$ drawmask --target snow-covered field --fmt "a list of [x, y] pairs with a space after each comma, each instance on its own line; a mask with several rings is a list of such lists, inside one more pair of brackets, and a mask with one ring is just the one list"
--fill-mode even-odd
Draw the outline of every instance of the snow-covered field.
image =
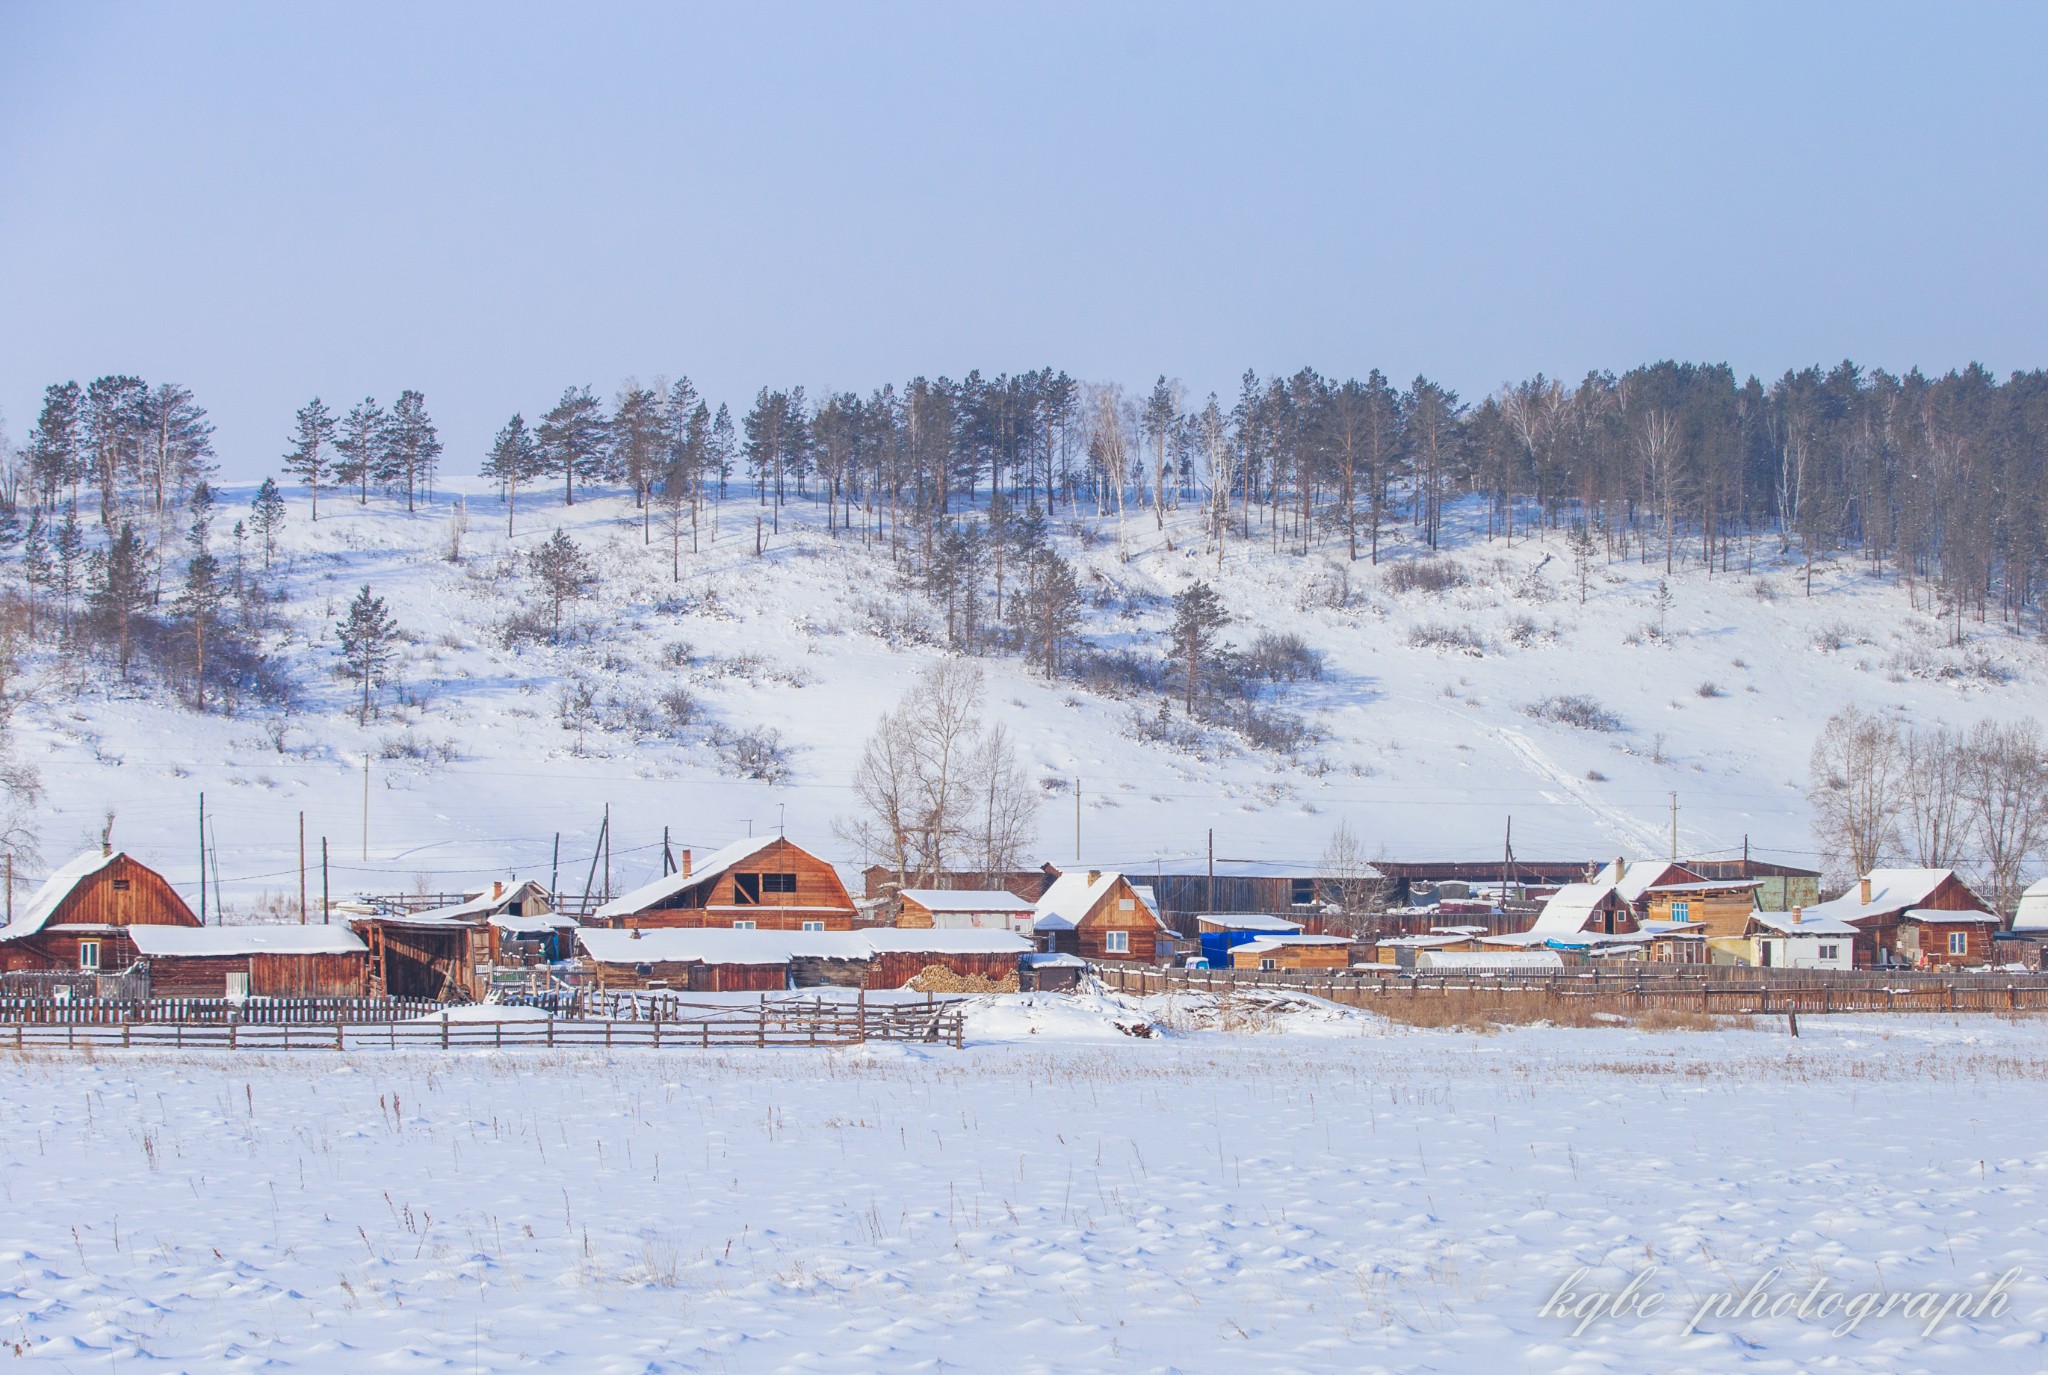
[[[2038, 1025], [1986, 1019], [1810, 1019], [1796, 1042], [1775, 1028], [1673, 1033], [1535, 1028], [1490, 1035], [1410, 1030], [1324, 1009], [1281, 1018], [1288, 1035], [1190, 1029], [1142, 1040], [1115, 1031], [1118, 1004], [1041, 997], [988, 1000], [966, 1051], [878, 1048], [841, 1052], [220, 1056], [50, 1054], [0, 1060], [0, 1347], [59, 1369], [616, 1372], [918, 1369], [1267, 1371], [2040, 1370], [2048, 1331], [2048, 1077]], [[1841, 1336], [1842, 1315], [1688, 1319], [1711, 1296], [1750, 1289], [1978, 1293], [2015, 1266], [2006, 1308], [1977, 1320], [1873, 1316]], [[1588, 1326], [1540, 1310], [1582, 1268], [1578, 1292], [1617, 1288], [1643, 1270], [1659, 1311]], [[1203, 1009], [1150, 1005], [1146, 1014], [1193, 1028]]]
[[[649, 546], [629, 501], [528, 492], [509, 544], [496, 498], [476, 492], [460, 563], [445, 559], [451, 507], [443, 497], [410, 518], [387, 501], [327, 500], [317, 526], [294, 494], [278, 573], [288, 630], [269, 643], [299, 687], [292, 713], [195, 716], [164, 701], [165, 688], [88, 673], [77, 697], [48, 675], [16, 716], [19, 751], [41, 765], [50, 798], [37, 817], [47, 864], [95, 843], [109, 811], [117, 840], [196, 894], [198, 794], [205, 792], [225, 890], [240, 905], [297, 888], [297, 813], [305, 811], [312, 859], [329, 839], [336, 896], [424, 885], [442, 892], [516, 871], [547, 880], [561, 833], [561, 886], [580, 893], [603, 807], [612, 804], [615, 891], [658, 873], [661, 833], [700, 851], [778, 823], [810, 847], [853, 864], [831, 825], [853, 808], [849, 783], [864, 736], [938, 653], [939, 614], [856, 535], [827, 536], [816, 507], [794, 507], [755, 560], [753, 506], [737, 492], [675, 581], [659, 530]], [[1303, 716], [1321, 738], [1286, 757], [1213, 729], [1183, 750], [1138, 737], [1157, 699], [1118, 699], [1040, 676], [1014, 658], [987, 657], [988, 702], [1047, 791], [1036, 858], [1072, 862], [1078, 777], [1084, 858], [1141, 872], [1166, 857], [1201, 855], [1213, 826], [1218, 856], [1314, 861], [1341, 819], [1374, 851], [1401, 857], [1493, 858], [1509, 816], [1521, 856], [1564, 858], [1666, 849], [1674, 791], [1683, 851], [1810, 860], [1805, 759], [1822, 720], [1851, 701], [1927, 724], [2037, 711], [2048, 650], [1992, 622], [1955, 648], [1924, 598], [1851, 558], [1820, 564], [1809, 600], [1801, 566], [1763, 538], [1726, 575], [1681, 565], [1660, 612], [1661, 560], [1596, 565], [1582, 607], [1570, 550], [1558, 535], [1505, 544], [1456, 528], [1447, 551], [1467, 581], [1442, 593], [1392, 591], [1383, 570], [1346, 562], [1334, 543], [1304, 558], [1232, 540], [1220, 569], [1195, 516], [1073, 521], [1063, 512], [1054, 530], [1093, 598], [1082, 633], [1101, 647], [1158, 655], [1170, 597], [1198, 577], [1214, 581], [1235, 619], [1224, 635], [1242, 646], [1261, 630], [1294, 631], [1326, 656], [1322, 678], [1278, 686], [1271, 705]], [[593, 553], [605, 580], [595, 600], [571, 607], [572, 643], [505, 645], [500, 628], [531, 594], [522, 553], [560, 525]], [[381, 717], [359, 728], [335, 666], [332, 625], [363, 582], [385, 596], [411, 639]], [[717, 741], [759, 727], [782, 732], [790, 772], [776, 785], [738, 776]], [[1559, 693], [1587, 693], [1620, 720], [1609, 732], [1532, 718], [1526, 708]], [[695, 699], [696, 717], [676, 726], [660, 703], [676, 687]], [[581, 686], [591, 705], [566, 727], [563, 702]], [[1416, 556], [1394, 531], [1392, 559]]]

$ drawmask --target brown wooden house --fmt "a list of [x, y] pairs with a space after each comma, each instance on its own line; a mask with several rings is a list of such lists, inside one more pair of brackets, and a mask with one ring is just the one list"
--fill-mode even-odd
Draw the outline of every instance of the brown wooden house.
[[582, 928], [577, 935], [599, 985], [606, 988], [683, 990], [701, 992], [769, 992], [798, 987], [901, 988], [930, 967], [998, 982], [1016, 979], [1020, 958], [1031, 951], [1028, 939], [998, 931], [895, 930], [883, 928], [840, 932], [805, 932], [640, 927], [626, 930]]
[[766, 836], [735, 842], [692, 866], [690, 851], [684, 851], [679, 871], [646, 884], [597, 908], [591, 924], [619, 929], [660, 928], [797, 931], [845, 931], [851, 929], [857, 910], [834, 866], [782, 837]]
[[1989, 912], [1919, 908], [1902, 913], [1897, 926], [1896, 956], [1905, 962], [1921, 968], [1964, 968], [1992, 964], [1994, 938], [2003, 923]]
[[1348, 968], [1351, 964], [1352, 942], [1344, 937], [1275, 934], [1262, 936], [1252, 941], [1232, 947], [1230, 953], [1233, 968], [1241, 970], [1323, 970]]
[[367, 944], [346, 926], [309, 925], [183, 927], [156, 925], [131, 927], [130, 935], [140, 957], [148, 962], [150, 996], [219, 998], [356, 997], [366, 992], [369, 959]]
[[1647, 915], [1644, 923], [1703, 924], [1707, 938], [1735, 938], [1744, 936], [1748, 930], [1751, 916], [1758, 908], [1756, 895], [1763, 879], [1733, 879], [1678, 883], [1651, 887], [1646, 891]]
[[9, 923], [0, 929], [0, 972], [72, 970], [91, 973], [125, 969], [136, 960], [136, 950], [129, 929], [144, 926], [200, 927], [197, 916], [161, 875], [119, 850], [81, 854], [51, 874]]
[[1170, 949], [1173, 936], [1123, 873], [1111, 871], [1077, 870], [1063, 874], [1036, 904], [1034, 928], [1046, 950], [1056, 953], [1071, 953], [1090, 960], [1154, 962], [1163, 948]]
[[1865, 966], [1903, 962], [1898, 949], [1898, 931], [1904, 914], [1917, 909], [1964, 912], [1985, 912], [1989, 907], [1949, 868], [1874, 869], [1844, 893], [1831, 900], [1805, 909], [1806, 915], [1842, 920], [1857, 928], [1855, 964]]

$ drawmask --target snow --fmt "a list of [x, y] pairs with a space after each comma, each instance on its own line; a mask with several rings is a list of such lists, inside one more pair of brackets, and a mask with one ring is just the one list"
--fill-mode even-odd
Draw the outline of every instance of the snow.
[[1617, 889], [1611, 878], [1591, 882], [1562, 885], [1546, 902], [1529, 930], [1544, 934], [1573, 934], [1582, 931], [1598, 905]]
[[904, 889], [901, 896], [933, 912], [1002, 912], [1025, 913], [1033, 911], [1033, 904], [1005, 890]]
[[1589, 882], [1589, 886], [1608, 886], [1617, 889], [1625, 900], [1633, 906], [1640, 903], [1650, 890], [1670, 884], [1693, 881], [1698, 877], [1671, 860], [1622, 859], [1623, 871], [1617, 876], [1615, 862], [1609, 862]]
[[2018, 905], [2012, 927], [2014, 931], [2048, 930], [2048, 878], [2043, 878], [2025, 889]]
[[901, 952], [921, 952], [963, 954], [1025, 954], [1034, 948], [1030, 940], [1010, 932], [990, 929], [914, 929], [873, 928], [849, 934], [859, 943], [876, 953]]
[[594, 960], [614, 964], [700, 961], [711, 964], [761, 965], [784, 964], [797, 957], [865, 961], [885, 952], [976, 954], [1023, 954], [1033, 949], [1030, 941], [1011, 933], [993, 930], [880, 928], [845, 932], [799, 932], [760, 930], [645, 928], [635, 931], [583, 928], [577, 938]]
[[80, 882], [114, 862], [123, 852], [115, 850], [105, 852], [95, 849], [78, 855], [51, 873], [30, 898], [20, 913], [10, 922], [0, 928], [0, 941], [15, 939], [40, 932], [50, 917]]
[[1204, 914], [1197, 917], [1198, 928], [1220, 931], [1299, 932], [1302, 928], [1302, 922], [1267, 914]]
[[1857, 936], [1862, 934], [1858, 928], [1847, 922], [1832, 917], [1815, 915], [1815, 909], [1804, 909], [1796, 921], [1792, 912], [1753, 911], [1750, 915], [1751, 922], [1769, 929], [1790, 934], [1822, 936]]
[[[839, 1051], [537, 1051], [33, 1055], [0, 1060], [4, 1340], [54, 1369], [509, 1370], [648, 1375], [699, 1370], [1408, 1371], [1541, 1368], [1568, 1371], [2036, 1371], [2048, 1339], [2048, 1168], [2037, 1125], [2048, 1108], [2048, 1064], [2035, 1025], [1992, 1018], [1809, 1018], [1794, 1041], [1780, 1031], [1411, 1030], [1306, 1002], [1234, 1009], [1214, 1000], [1031, 996], [976, 1000], [969, 1050], [879, 1045]], [[1936, 1325], [1891, 1313], [1842, 1335], [1791, 1310], [1686, 1324], [1702, 1301], [1780, 1272], [1782, 1290], [1978, 1290], [2018, 1265], [2009, 1310]], [[1540, 1310], [1580, 1270], [1584, 1286], [1615, 1290], [1642, 1271], [1660, 1312], [1589, 1325]], [[92, 1161], [92, 1189], [61, 1162]]]
[[1902, 919], [1929, 924], [1980, 924], [2003, 925], [2001, 919], [1992, 914], [1978, 910], [1911, 909], [1902, 914]]
[[1259, 937], [1231, 948], [1231, 953], [1249, 953], [1254, 954], [1269, 953], [1290, 947], [1326, 946], [1350, 946], [1355, 942], [1347, 937], [1289, 934], [1273, 934]]
[[170, 957], [187, 958], [257, 954], [346, 954], [366, 952], [367, 944], [346, 925], [293, 925], [184, 927], [154, 924], [135, 924], [124, 928], [139, 954], [145, 957]]
[[522, 1021], [548, 1021], [551, 1014], [545, 1010], [531, 1007], [491, 1003], [480, 1003], [455, 1006], [410, 1019], [417, 1023], [488, 1023]]
[[1416, 968], [1427, 972], [1504, 973], [1545, 973], [1560, 970], [1563, 965], [1562, 956], [1553, 950], [1525, 950], [1453, 951], [1431, 950], [1418, 953]]
[[647, 909], [686, 890], [712, 880], [776, 842], [781, 837], [774, 835], [762, 835], [733, 842], [705, 857], [701, 864], [693, 864], [687, 873], [680, 871], [658, 878], [598, 907], [593, 914], [596, 919], [627, 915]]
[[1863, 902], [1861, 882], [1852, 883], [1847, 891], [1835, 898], [1803, 909], [1810, 916], [1818, 915], [1850, 922], [1907, 910], [1919, 905], [1948, 879], [1954, 876], [1954, 870], [1945, 868], [1876, 868], [1864, 876], [1870, 885], [1871, 901]]

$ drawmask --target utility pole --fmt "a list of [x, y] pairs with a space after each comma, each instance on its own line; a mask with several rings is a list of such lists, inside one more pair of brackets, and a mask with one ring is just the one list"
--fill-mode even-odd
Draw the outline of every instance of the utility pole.
[[207, 905], [206, 854], [206, 825], [203, 790], [199, 795], [200, 886], [199, 921], [202, 926], [206, 925]]
[[1507, 818], [1505, 838], [1500, 898], [1503, 912], [1507, 898], [1512, 866], [1512, 815]]
[[670, 845], [670, 829], [666, 824], [663, 829], [662, 854], [663, 869], [662, 873], [665, 878], [676, 869]]
[[366, 748], [363, 781], [362, 818], [362, 859], [366, 864], [368, 857], [368, 843], [371, 755]]
[[1075, 802], [1075, 860], [1077, 864], [1082, 860], [1082, 783], [1078, 777], [1074, 780]]
[[1671, 791], [1670, 796], [1671, 822], [1671, 861], [1675, 864], [1678, 859], [1678, 808], [1676, 791]]
[[554, 832], [553, 855], [551, 862], [551, 876], [549, 888], [549, 901], [551, 906], [559, 909], [559, 870], [560, 832]]
[[11, 850], [5, 857], [6, 916], [7, 922], [11, 925], [13, 918], [12, 890], [13, 886], [13, 856]]
[[612, 850], [609, 823], [609, 803], [605, 803], [602, 833], [604, 854], [604, 900], [608, 903], [612, 895], [611, 866], [611, 856]]
[[1215, 861], [1214, 852], [1214, 832], [1212, 826], [1207, 833], [1207, 888], [1205, 900], [1206, 910], [1211, 914], [1215, 913], [1214, 900]]
[[331, 902], [329, 880], [328, 839], [323, 835], [321, 839], [321, 858], [323, 917], [323, 924], [331, 924]]
[[307, 898], [307, 876], [304, 811], [300, 810], [298, 817], [299, 901], [300, 915], [300, 924], [305, 925], [308, 919]]

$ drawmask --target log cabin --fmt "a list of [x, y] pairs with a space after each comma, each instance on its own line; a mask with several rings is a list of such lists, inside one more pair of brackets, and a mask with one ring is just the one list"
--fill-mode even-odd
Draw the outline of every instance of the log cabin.
[[1897, 957], [1918, 968], [1971, 968], [1989, 965], [1993, 960], [1994, 935], [2002, 925], [1998, 917], [1986, 911], [1965, 911], [1918, 908], [1902, 913], [1897, 928]]
[[1348, 968], [1351, 962], [1352, 942], [1344, 937], [1291, 934], [1269, 934], [1235, 947], [1230, 951], [1231, 967], [1238, 970], [1323, 970]]
[[1116, 871], [1078, 870], [1063, 874], [1037, 903], [1033, 926], [1047, 952], [1075, 954], [1090, 960], [1153, 962], [1163, 947], [1170, 950], [1173, 933], [1165, 928], [1125, 875]]
[[1950, 869], [1945, 868], [1873, 869], [1846, 892], [1833, 899], [1804, 909], [1806, 917], [1825, 917], [1847, 922], [1857, 928], [1855, 963], [1860, 967], [1903, 963], [1897, 948], [1898, 925], [1905, 914], [1916, 909], [1970, 912], [1986, 912], [1987, 905]]
[[368, 946], [348, 926], [312, 925], [186, 927], [155, 925], [131, 927], [130, 936], [140, 957], [148, 963], [150, 996], [215, 998], [358, 997], [365, 993], [368, 975]]
[[682, 851], [680, 871], [661, 877], [597, 908], [590, 924], [617, 929], [662, 928], [819, 932], [851, 930], [857, 908], [833, 865], [779, 836], [753, 837], [721, 848], [693, 867], [689, 850]]
[[1597, 880], [1563, 885], [1547, 899], [1527, 935], [1547, 937], [1587, 934], [1621, 935], [1637, 931], [1642, 919], [1626, 892], [1612, 880]]
[[119, 850], [105, 850], [79, 855], [52, 873], [11, 921], [0, 929], [0, 971], [77, 971], [94, 974], [125, 969], [136, 960], [136, 948], [128, 932], [142, 926], [200, 927], [197, 916], [161, 875]]
[[901, 894], [896, 927], [904, 929], [989, 929], [1029, 935], [1035, 915], [1034, 905], [1005, 890], [905, 889]]

